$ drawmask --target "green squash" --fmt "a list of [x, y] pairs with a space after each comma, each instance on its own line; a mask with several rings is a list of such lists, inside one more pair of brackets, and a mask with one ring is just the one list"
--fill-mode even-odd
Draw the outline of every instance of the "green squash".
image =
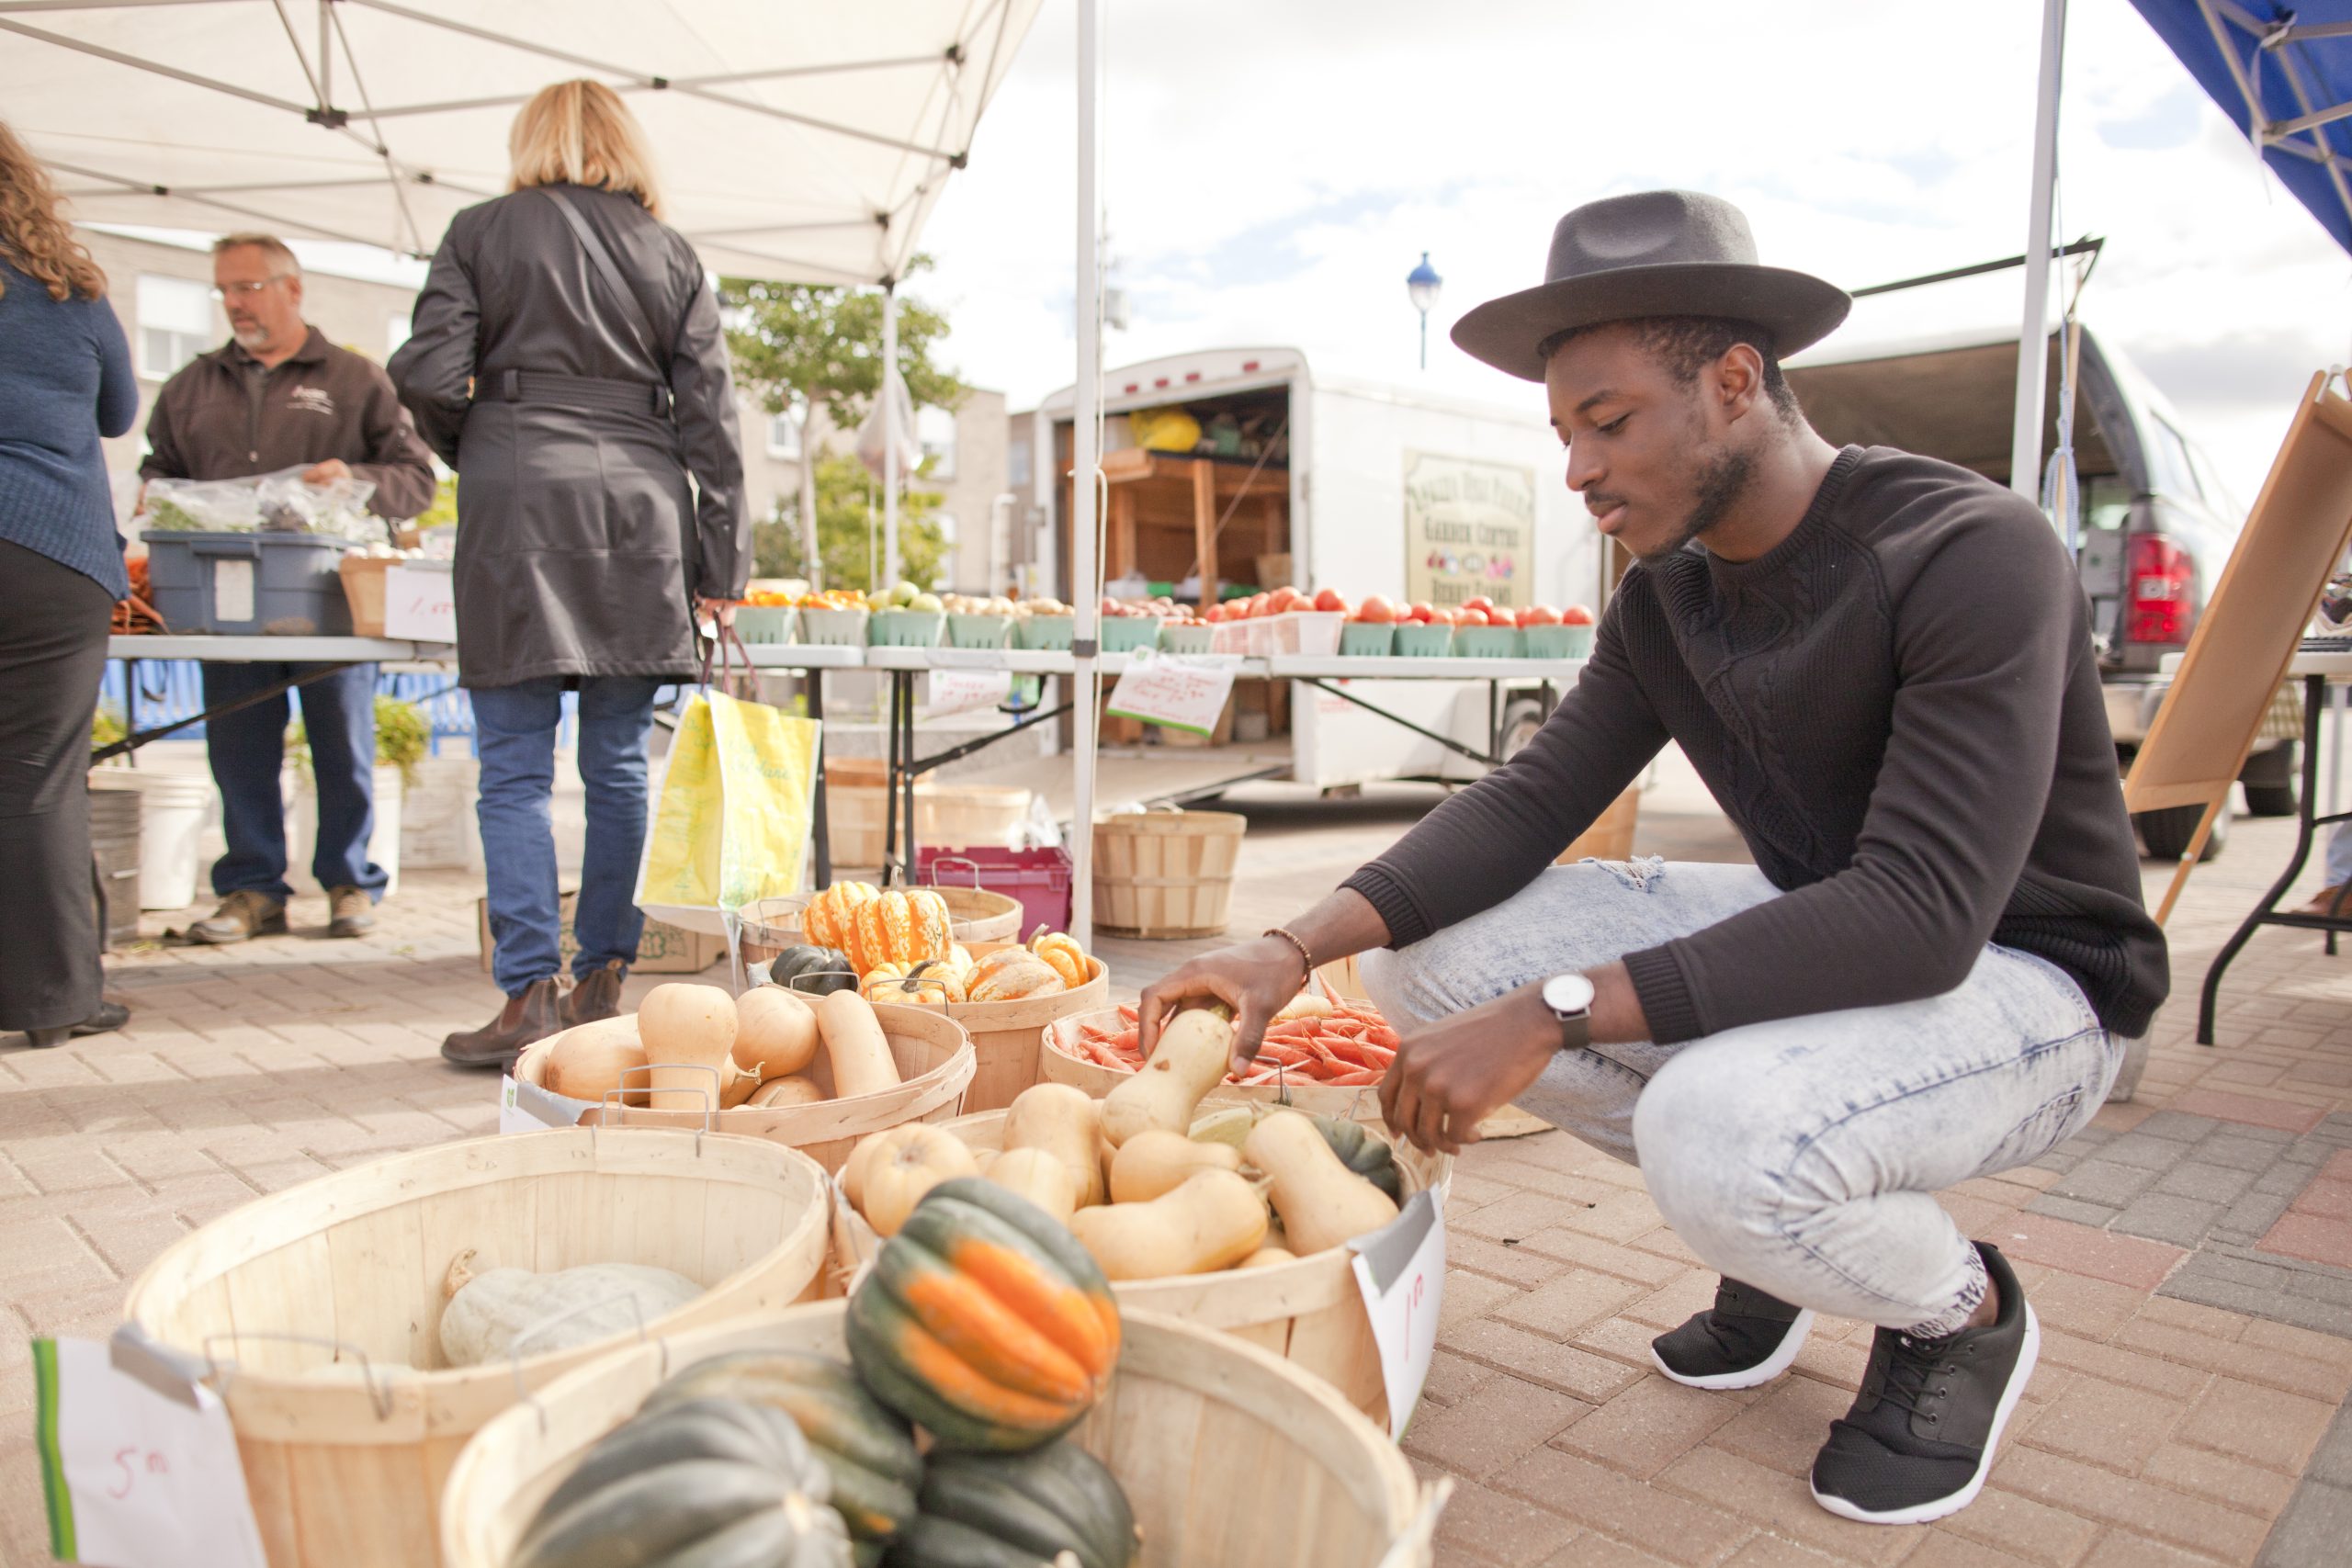
[[1402, 1182], [1391, 1145], [1354, 1121], [1317, 1115], [1310, 1119], [1334, 1153], [1349, 1169], [1369, 1180], [1394, 1202], [1403, 1204]]
[[805, 996], [817, 997], [856, 987], [858, 981], [854, 964], [846, 953], [832, 948], [806, 944], [786, 948], [770, 962], [770, 982]]
[[859, 1377], [883, 1404], [928, 1430], [942, 1449], [1012, 1452], [1042, 1446], [1076, 1425], [1107, 1389], [1121, 1341], [1118, 1309], [1100, 1268], [1061, 1223], [1010, 1190], [978, 1178], [960, 1178], [933, 1187], [879, 1253], [848, 1304], [843, 1335]]
[[875, 1399], [847, 1365], [808, 1352], [748, 1350], [716, 1356], [689, 1366], [655, 1391], [643, 1408], [648, 1414], [714, 1394], [753, 1404], [786, 1414], [831, 1474], [831, 1503], [843, 1517], [854, 1540], [887, 1542], [914, 1511], [922, 1466], [909, 1424]]
[[1117, 1481], [1104, 1466], [1072, 1441], [1063, 1440], [1018, 1455], [943, 1454], [934, 1456], [924, 1476], [919, 1512], [888, 1556], [888, 1568], [1047, 1568], [1061, 1551], [1074, 1554], [1081, 1568], [1130, 1568], [1139, 1540], [1131, 1506]]
[[704, 1397], [633, 1418], [594, 1446], [533, 1518], [508, 1568], [852, 1568], [853, 1553], [842, 1517], [828, 1503], [831, 1479], [787, 1416], [766, 1405]]

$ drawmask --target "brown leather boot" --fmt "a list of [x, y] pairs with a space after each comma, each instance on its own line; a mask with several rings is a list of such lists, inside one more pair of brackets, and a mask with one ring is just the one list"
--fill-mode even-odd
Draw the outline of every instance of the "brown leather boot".
[[240, 942], [258, 935], [282, 935], [288, 931], [285, 905], [258, 891], [242, 890], [226, 895], [213, 915], [192, 924], [187, 934], [194, 942], [218, 945]]
[[524, 1047], [562, 1028], [560, 1017], [560, 983], [554, 976], [533, 982], [521, 995], [510, 998], [492, 1022], [478, 1031], [454, 1032], [446, 1037], [440, 1052], [445, 1059], [458, 1066], [503, 1067], [512, 1065]]
[[568, 1028], [619, 1015], [622, 986], [626, 972], [625, 965], [616, 959], [579, 979], [561, 1003], [560, 1021]]

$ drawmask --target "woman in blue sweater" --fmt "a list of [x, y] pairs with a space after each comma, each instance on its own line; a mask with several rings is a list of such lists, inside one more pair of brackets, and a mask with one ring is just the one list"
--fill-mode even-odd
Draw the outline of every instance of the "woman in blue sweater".
[[99, 437], [124, 434], [135, 421], [139, 399], [123, 330], [105, 298], [106, 279], [62, 218], [46, 174], [5, 123], [0, 123], [0, 1032], [23, 1031], [36, 1047], [119, 1027], [128, 1011], [102, 996], [86, 782], [91, 725], [104, 666], [112, 606], [129, 592]]

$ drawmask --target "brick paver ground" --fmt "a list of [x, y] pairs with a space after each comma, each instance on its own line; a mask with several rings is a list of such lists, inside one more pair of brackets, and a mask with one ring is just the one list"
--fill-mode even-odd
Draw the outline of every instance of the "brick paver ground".
[[[1649, 1366], [1647, 1339], [1706, 1303], [1714, 1280], [1662, 1224], [1636, 1173], [1558, 1134], [1479, 1145], [1461, 1160], [1450, 1211], [1453, 1244], [1438, 1358], [1406, 1451], [1421, 1472], [1458, 1483], [1441, 1531], [1441, 1562], [1518, 1568], [1671, 1564], [2095, 1568], [2199, 1563], [2322, 1564], [2352, 1561], [2352, 957], [2324, 959], [2314, 936], [2267, 931], [2240, 958], [2223, 998], [2222, 1050], [2193, 1046], [2193, 992], [2209, 955], [2285, 859], [2288, 826], [2241, 819], [2224, 859], [2200, 871], [2171, 926], [2177, 999], [2159, 1017], [2142, 1092], [2038, 1167], [1965, 1184], [1944, 1197], [1968, 1231], [2008, 1248], [2045, 1326], [2043, 1359], [1986, 1492], [1973, 1507], [1931, 1528], [1874, 1529], [1836, 1519], [1810, 1503], [1803, 1476], [1828, 1421], [1845, 1409], [1868, 1350], [1865, 1327], [1825, 1320], [1788, 1378], [1747, 1393], [1706, 1394], [1668, 1383]], [[150, 949], [114, 964], [112, 986], [138, 1010], [124, 1033], [36, 1055], [0, 1039], [0, 1562], [47, 1561], [30, 1429], [29, 1335], [108, 1331], [134, 1273], [171, 1240], [255, 1195], [394, 1151], [493, 1130], [491, 1082], [438, 1062], [440, 1034], [481, 1021], [497, 1001], [475, 954], [474, 885], [457, 874], [416, 874], [366, 942], [325, 942], [322, 898], [297, 899], [294, 936], [228, 950]], [[1356, 803], [1255, 802], [1232, 929], [1252, 931], [1308, 902], [1427, 807], [1428, 795], [1378, 795]], [[1651, 814], [1643, 844], [1697, 858], [1739, 858], [1718, 819]], [[1192, 950], [1191, 944], [1103, 944], [1125, 989]]]

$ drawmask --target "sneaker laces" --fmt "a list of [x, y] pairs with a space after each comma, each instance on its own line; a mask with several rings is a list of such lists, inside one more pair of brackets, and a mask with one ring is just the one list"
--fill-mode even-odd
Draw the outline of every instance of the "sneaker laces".
[[1956, 1336], [1925, 1340], [1905, 1332], [1896, 1332], [1877, 1394], [1880, 1403], [1925, 1419], [1930, 1427], [1939, 1422], [1939, 1413], [1925, 1408], [1928, 1399], [1950, 1395], [1949, 1382], [1930, 1388], [1928, 1380], [1939, 1375], [1947, 1377], [1957, 1373], [1957, 1364], [1945, 1359]]

